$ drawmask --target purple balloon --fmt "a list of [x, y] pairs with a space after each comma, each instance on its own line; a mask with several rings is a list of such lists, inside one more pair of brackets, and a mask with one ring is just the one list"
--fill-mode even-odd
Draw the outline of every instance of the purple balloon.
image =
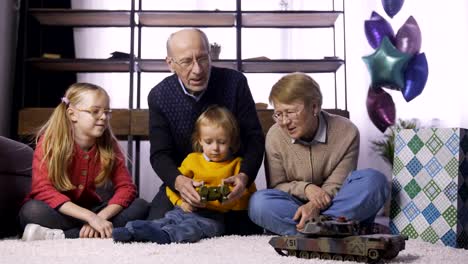
[[394, 36], [394, 32], [390, 24], [381, 16], [377, 12], [373, 11], [370, 20], [366, 20], [364, 24], [366, 37], [368, 42], [372, 48], [376, 49], [380, 44], [384, 37], [388, 37], [391, 42], [393, 42]]
[[421, 46], [421, 32], [419, 27], [415, 19], [411, 15], [405, 23], [401, 26], [396, 35], [395, 39], [396, 47], [401, 51], [413, 55], [419, 53]]
[[371, 120], [376, 127], [383, 133], [390, 126], [395, 124], [396, 112], [395, 105], [391, 96], [380, 87], [369, 87], [366, 103], [368, 114]]
[[403, 96], [407, 102], [409, 102], [420, 94], [421, 94], [425, 86], [428, 76], [428, 66], [426, 57], [424, 53], [420, 53], [422, 54], [415, 55], [410, 61], [405, 72], [405, 86], [401, 89]]
[[385, 11], [389, 17], [393, 18], [401, 9], [404, 2], [404, 0], [382, 0], [382, 4]]

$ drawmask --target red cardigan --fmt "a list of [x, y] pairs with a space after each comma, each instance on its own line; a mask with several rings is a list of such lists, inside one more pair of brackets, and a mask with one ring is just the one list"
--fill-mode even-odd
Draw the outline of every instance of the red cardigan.
[[[40, 164], [43, 157], [42, 139], [38, 143], [34, 152], [32, 172], [32, 187], [31, 192], [26, 199], [33, 199], [43, 201], [53, 208], [57, 208], [64, 203], [70, 201], [82, 207], [89, 208], [103, 201], [96, 192], [96, 186], [94, 182], [100, 170], [100, 162], [96, 146], [93, 146], [89, 151], [85, 152], [75, 143], [73, 159], [68, 170], [71, 183], [76, 186], [76, 189], [64, 192], [59, 192], [53, 185], [48, 177], [48, 169], [46, 163]], [[125, 164], [125, 158], [119, 149], [115, 148], [117, 156], [111, 175], [111, 179], [114, 190], [114, 196], [109, 200], [108, 204], [117, 204], [127, 208], [137, 195], [136, 187], [133, 183]]]

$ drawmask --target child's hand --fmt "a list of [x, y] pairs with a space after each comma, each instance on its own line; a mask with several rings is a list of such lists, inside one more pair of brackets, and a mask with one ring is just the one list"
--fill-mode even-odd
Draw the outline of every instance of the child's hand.
[[206, 206], [204, 204], [200, 202], [200, 197], [195, 188], [201, 186], [203, 182], [197, 182], [183, 175], [180, 175], [176, 177], [175, 185], [175, 189], [179, 192], [182, 199], [188, 203], [193, 207], [202, 207]]
[[94, 229], [88, 224], [84, 224], [80, 230], [79, 237], [82, 238], [99, 238], [99, 232], [98, 232]]
[[239, 173], [239, 174], [229, 177], [223, 180], [223, 184], [225, 184], [233, 186], [233, 188], [228, 196], [228, 201], [225, 203], [229, 203], [237, 200], [243, 195], [247, 185], [248, 180], [248, 176], [244, 173]]
[[99, 234], [99, 237], [104, 238], [112, 238], [113, 223], [112, 225], [112, 223], [97, 215], [95, 215], [88, 224]]
[[182, 204], [180, 206], [184, 212], [193, 212], [195, 208], [193, 207], [189, 204], [185, 202], [182, 202]]

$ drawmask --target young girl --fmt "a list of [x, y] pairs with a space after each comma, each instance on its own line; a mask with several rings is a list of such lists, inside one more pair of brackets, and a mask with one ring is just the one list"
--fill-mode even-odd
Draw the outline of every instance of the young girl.
[[[29, 241], [33, 240], [67, 238], [111, 238], [113, 226], [124, 226], [129, 220], [142, 219], [146, 217], [148, 207], [144, 200], [135, 198], [137, 192], [125, 164], [125, 157], [119, 148], [118, 143], [111, 130], [109, 123], [112, 112], [109, 108], [109, 96], [103, 88], [92, 84], [84, 83], [77, 83], [70, 86], [61, 102], [55, 109], [46, 124], [39, 130], [36, 140], [37, 145], [34, 152], [32, 174], [32, 189], [19, 214], [21, 227], [24, 228], [23, 240]], [[112, 183], [114, 193], [110, 200], [104, 202], [96, 192], [96, 187], [100, 187], [110, 182]]]
[[[166, 187], [166, 192], [171, 202], [175, 205], [174, 209], [166, 213], [165, 218], [149, 221], [131, 221], [123, 228], [114, 228], [113, 237], [115, 241], [125, 242], [132, 241], [148, 241], [163, 244], [175, 242], [196, 242], [203, 238], [219, 236], [224, 234], [223, 213], [232, 210], [247, 210], [249, 196], [256, 190], [254, 183], [239, 200], [227, 204], [216, 201], [208, 201], [205, 208], [194, 208], [183, 200], [179, 195]], [[195, 129], [192, 139], [193, 148], [195, 152], [188, 155], [184, 160], [179, 168], [181, 174], [193, 179], [194, 182], [203, 182], [204, 186], [218, 186], [223, 184], [223, 179], [239, 173], [241, 158], [232, 156], [239, 150], [239, 128], [234, 117], [226, 108], [211, 106], [199, 116], [195, 124]]]

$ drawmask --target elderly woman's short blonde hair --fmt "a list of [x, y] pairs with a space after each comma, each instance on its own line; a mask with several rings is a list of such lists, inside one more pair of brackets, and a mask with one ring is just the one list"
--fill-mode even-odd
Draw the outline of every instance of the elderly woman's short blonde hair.
[[306, 107], [310, 107], [313, 104], [317, 104], [320, 109], [322, 105], [322, 95], [319, 84], [312, 78], [308, 75], [299, 72], [295, 72], [284, 76], [277, 82], [273, 86], [269, 96], [269, 100], [270, 104], [274, 104], [276, 102], [287, 104], [290, 104], [296, 101], [302, 101]]

